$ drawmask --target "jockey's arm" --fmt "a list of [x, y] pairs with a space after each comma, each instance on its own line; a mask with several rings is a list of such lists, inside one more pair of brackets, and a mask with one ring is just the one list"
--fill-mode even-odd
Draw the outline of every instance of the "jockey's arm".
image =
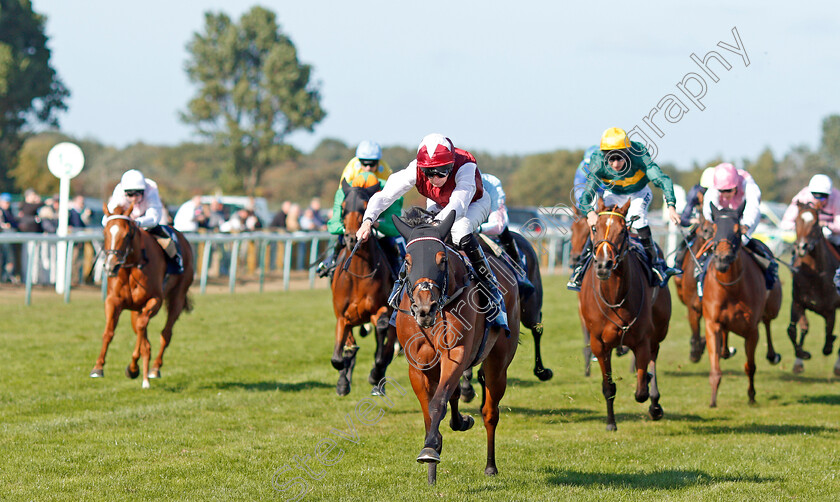
[[475, 177], [477, 167], [475, 163], [466, 163], [459, 168], [455, 175], [455, 187], [450, 195], [449, 202], [438, 214], [434, 220], [443, 221], [450, 212], [454, 212], [456, 219], [463, 217], [476, 192]]
[[356, 234], [358, 239], [363, 242], [369, 237], [372, 225], [378, 219], [380, 215], [398, 199], [416, 185], [416, 161], [412, 161], [406, 168], [390, 176], [383, 189], [373, 195], [369, 201], [364, 215], [362, 224]]
[[744, 198], [746, 205], [741, 220], [741, 224], [747, 228], [745, 235], [750, 236], [758, 224], [760, 219], [760, 211], [761, 191], [757, 184], [752, 180], [748, 180], [746, 184]]
[[641, 156], [641, 160], [644, 164], [646, 168], [646, 175], [651, 182], [662, 190], [667, 206], [676, 207], [676, 197], [673, 187], [673, 183], [669, 176], [663, 172], [659, 166], [651, 159], [649, 153], [645, 150]]
[[327, 228], [328, 232], [334, 235], [339, 235], [343, 234], [345, 230], [341, 216], [342, 209], [341, 207], [345, 196], [343, 191], [340, 187], [336, 192], [334, 200], [332, 215], [327, 224]]
[[833, 234], [840, 234], [840, 191], [835, 190], [833, 189], [825, 208], [824, 211], [832, 216], [826, 226]]
[[798, 200], [798, 193], [792, 200], [790, 204], [786, 209], [781, 220], [779, 225], [780, 229], [785, 230], [795, 230], [795, 220], [798, 215], [799, 211], [798, 205], [799, 199]]

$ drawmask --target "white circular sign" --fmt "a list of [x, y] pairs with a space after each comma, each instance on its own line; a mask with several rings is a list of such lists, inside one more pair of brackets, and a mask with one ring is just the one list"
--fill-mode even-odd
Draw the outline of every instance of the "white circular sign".
[[47, 161], [50, 172], [57, 177], [69, 179], [73, 178], [80, 173], [84, 165], [84, 156], [82, 151], [77, 145], [68, 142], [64, 142], [56, 145], [51, 149], [48, 155]]

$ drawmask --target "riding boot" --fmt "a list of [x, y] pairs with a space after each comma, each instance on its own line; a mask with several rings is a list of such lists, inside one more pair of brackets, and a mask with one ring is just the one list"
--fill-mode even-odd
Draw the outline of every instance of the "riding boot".
[[534, 292], [535, 288], [533, 284], [527, 276], [526, 265], [519, 251], [516, 243], [507, 226], [499, 236], [499, 240], [502, 244], [506, 252], [515, 264], [514, 271], [517, 279], [520, 298], [524, 299]]
[[339, 236], [332, 252], [323, 261], [319, 263], [316, 269], [316, 272], [319, 277], [324, 277], [331, 276], [336, 266], [336, 262], [337, 256], [344, 244], [343, 240], [343, 236]]
[[670, 276], [682, 274], [681, 270], [677, 268], [668, 267], [665, 261], [659, 258], [652, 237], [650, 228], [646, 226], [638, 229], [637, 232], [646, 254], [652, 270], [656, 278], [656, 282], [650, 285], [652, 286], [665, 287]]
[[748, 250], [751, 251], [758, 264], [764, 273], [766, 286], [767, 290], [771, 290], [778, 279], [778, 266], [772, 253], [768, 247], [762, 242], [756, 239], [751, 238], [744, 247]]
[[403, 286], [405, 282], [407, 274], [407, 265], [405, 261], [403, 261], [395, 282], [387, 301], [388, 305], [394, 309], [398, 309], [402, 294]]
[[497, 313], [491, 317], [488, 316], [488, 320], [500, 324], [507, 326], [507, 316], [503, 307], [504, 301], [500, 290], [500, 286], [493, 272], [490, 267], [475, 235], [469, 234], [460, 239], [459, 248], [464, 251], [467, 257], [471, 262], [483, 291], [489, 302], [493, 304]]
[[840, 294], [840, 268], [838, 268], [835, 273], [833, 280], [834, 286], [839, 296]]
[[570, 278], [567, 284], [567, 289], [575, 291], [580, 291], [583, 277], [589, 262], [592, 249], [592, 245], [591, 238], [588, 237], [584, 247], [576, 262], [573, 266], [573, 270]]
[[402, 259], [399, 247], [396, 242], [396, 238], [385, 236], [378, 241], [381, 248], [386, 256], [393, 277], [395, 277], [399, 274]]

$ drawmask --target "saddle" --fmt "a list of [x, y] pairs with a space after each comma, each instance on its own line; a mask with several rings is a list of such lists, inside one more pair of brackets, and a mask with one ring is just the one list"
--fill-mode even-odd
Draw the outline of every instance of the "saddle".
[[174, 228], [168, 225], [159, 225], [149, 231], [164, 251], [167, 258], [167, 266], [166, 275], [182, 274], [183, 270], [180, 264], [181, 246]]
[[[631, 235], [629, 241], [629, 251], [636, 254], [642, 264], [649, 285], [654, 286], [659, 286], [659, 279], [653, 269], [653, 264], [650, 260], [640, 240], [635, 235]], [[655, 241], [654, 244], [657, 254], [661, 253], [661, 249]]]

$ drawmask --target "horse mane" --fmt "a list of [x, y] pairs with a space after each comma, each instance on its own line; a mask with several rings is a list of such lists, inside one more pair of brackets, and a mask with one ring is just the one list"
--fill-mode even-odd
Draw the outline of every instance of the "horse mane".
[[413, 206], [407, 210], [403, 218], [407, 225], [413, 228], [418, 226], [434, 224], [434, 218], [437, 214], [419, 207]]

